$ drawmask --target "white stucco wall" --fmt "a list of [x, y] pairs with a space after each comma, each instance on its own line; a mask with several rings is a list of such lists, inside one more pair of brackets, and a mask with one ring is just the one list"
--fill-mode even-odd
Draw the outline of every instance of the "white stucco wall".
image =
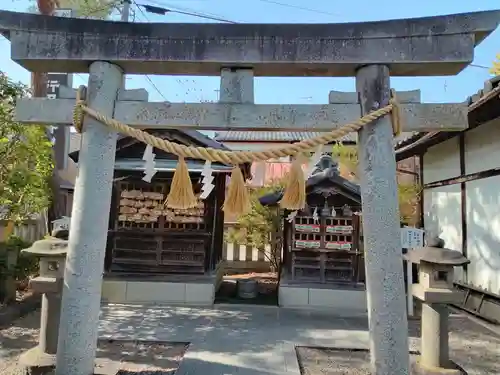
[[[461, 250], [462, 239], [460, 214], [461, 210], [460, 197], [460, 185], [453, 185], [424, 190], [424, 227], [434, 235], [440, 235], [446, 242], [446, 246], [457, 250]], [[441, 180], [458, 176], [460, 173], [460, 166], [457, 139], [452, 139], [430, 148], [424, 155], [423, 182], [425, 184]]]
[[[466, 183], [467, 254], [471, 262], [468, 268], [467, 281], [460, 270], [457, 270], [455, 279], [486, 289], [495, 294], [500, 294], [500, 176], [481, 179]], [[445, 241], [445, 246], [462, 252], [461, 196], [459, 183], [448, 186], [424, 190], [424, 227], [432, 233], [441, 236]], [[465, 133], [465, 173], [469, 174], [500, 167], [500, 121], [496, 120]], [[458, 177], [460, 172], [458, 137], [430, 148], [424, 156], [424, 184], [449, 178]]]
[[[424, 190], [424, 227], [429, 234], [440, 236], [445, 242], [446, 247], [458, 251], [462, 251], [461, 199], [460, 184]], [[424, 154], [423, 183], [426, 184], [460, 175], [460, 164], [458, 148], [458, 139], [452, 139], [432, 147]], [[463, 281], [461, 270], [456, 269], [455, 276], [455, 281]]]
[[[483, 288], [493, 293], [500, 295], [500, 176], [495, 176], [466, 183], [467, 221], [467, 253], [471, 263], [468, 268], [468, 281], [476, 286]], [[466, 146], [465, 159], [466, 173], [468, 174], [500, 167], [500, 120], [496, 120], [468, 132], [465, 139]]]

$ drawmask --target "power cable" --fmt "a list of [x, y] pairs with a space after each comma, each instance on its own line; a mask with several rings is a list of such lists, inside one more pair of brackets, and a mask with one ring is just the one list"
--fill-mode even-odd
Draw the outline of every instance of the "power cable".
[[311, 8], [301, 6], [272, 0], [256, 0], [265, 3], [276, 5], [284, 7], [296, 9], [315, 13], [333, 16], [339, 16], [339, 14], [337, 14], [329, 12]]
[[164, 1], [156, 0], [147, 0], [149, 3], [157, 5], [165, 9], [169, 9], [173, 12], [178, 12], [176, 13], [185, 12], [183, 14], [201, 18], [212, 19], [218, 21], [233, 23], [237, 23], [237, 22], [229, 20], [219, 14], [212, 13], [208, 12], [201, 12], [191, 9], [192, 8], [181, 7], [177, 5], [170, 4]]
[[237, 22], [226, 19], [198, 13], [189, 12], [178, 10], [145, 4], [137, 4], [134, 0], [134, 3], [139, 9], [144, 8], [147, 12], [159, 15], [164, 15], [168, 13], [176, 13], [200, 18], [229, 23], [236, 24]]
[[[165, 96], [152, 80], [148, 75], [145, 75], [146, 80], [149, 82], [154, 89], [163, 99], [163, 100], [168, 102], [168, 101]], [[136, 0], [132, 0], [133, 4], [137, 7], [139, 11], [146, 20], [146, 21], [151, 22], [145, 13], [138, 5], [135, 1]]]
[[154, 83], [148, 75], [145, 75], [146, 80], [148, 81], [158, 94], [162, 97], [164, 101], [169, 102], [169, 101]]

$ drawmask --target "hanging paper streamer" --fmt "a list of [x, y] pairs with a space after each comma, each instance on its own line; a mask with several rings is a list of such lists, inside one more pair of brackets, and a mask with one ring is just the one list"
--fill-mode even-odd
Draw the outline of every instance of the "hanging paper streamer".
[[151, 182], [152, 178], [156, 173], [157, 172], [155, 167], [156, 165], [155, 159], [155, 155], [153, 152], [153, 148], [151, 145], [147, 145], [142, 159], [145, 161], [144, 168], [144, 176], [142, 180], [149, 183]]
[[298, 213], [298, 211], [294, 211], [292, 212], [287, 216], [286, 220], [290, 223], [292, 223], [297, 215]]
[[200, 199], [204, 200], [208, 197], [214, 188], [216, 186], [213, 184], [214, 176], [212, 175], [213, 171], [210, 161], [206, 161], [201, 174], [203, 176], [202, 183]]
[[315, 223], [318, 223], [319, 221], [319, 219], [318, 210], [316, 206], [313, 213], [313, 216], [312, 216]]
[[310, 158], [305, 175], [306, 180], [307, 179], [311, 176], [314, 169], [316, 165], [320, 160], [322, 155], [323, 146], [319, 146], [312, 156]]

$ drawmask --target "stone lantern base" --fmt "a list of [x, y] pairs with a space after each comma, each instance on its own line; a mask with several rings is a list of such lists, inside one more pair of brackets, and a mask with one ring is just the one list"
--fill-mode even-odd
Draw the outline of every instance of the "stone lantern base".
[[[25, 375], [54, 375], [55, 373], [56, 356], [44, 353], [38, 346], [27, 351], [20, 356], [19, 363], [23, 367]], [[119, 364], [106, 360], [95, 359], [94, 375], [117, 375], [119, 371]]]
[[452, 361], [449, 361], [447, 368], [435, 367], [432, 368], [422, 365], [419, 357], [416, 362], [412, 363], [411, 374], [414, 375], [467, 375], [468, 373], [462, 368], [458, 365]]

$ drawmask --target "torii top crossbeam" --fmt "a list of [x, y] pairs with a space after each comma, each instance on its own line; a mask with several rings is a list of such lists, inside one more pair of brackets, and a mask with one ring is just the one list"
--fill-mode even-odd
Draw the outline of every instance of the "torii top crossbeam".
[[91, 62], [98, 60], [108, 61], [120, 66], [126, 74], [148, 74], [219, 75], [222, 67], [252, 68], [256, 76], [353, 76], [357, 67], [369, 64], [388, 64], [392, 76], [422, 76], [455, 75], [472, 62], [475, 47], [498, 26], [500, 11], [489, 11], [420, 18], [371, 22], [328, 24], [227, 24], [131, 23], [53, 17], [4, 11], [0, 11], [0, 30], [12, 43], [12, 59], [30, 71], [86, 73]]

